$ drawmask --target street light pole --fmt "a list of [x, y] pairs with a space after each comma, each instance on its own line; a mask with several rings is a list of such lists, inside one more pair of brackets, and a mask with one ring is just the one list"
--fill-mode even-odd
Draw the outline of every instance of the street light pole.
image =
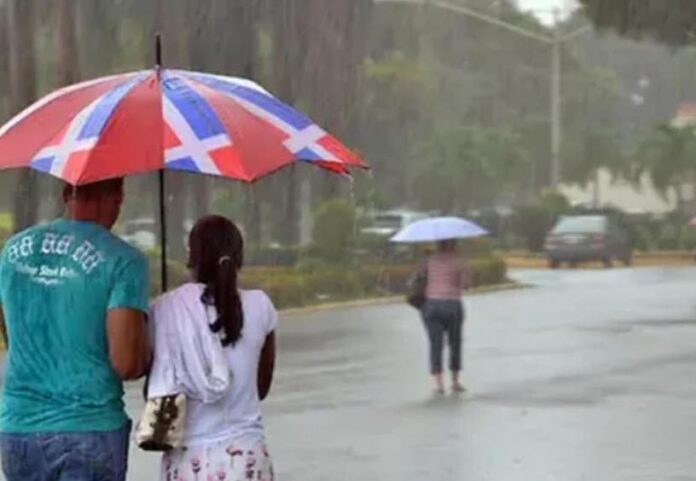
[[561, 166], [562, 119], [561, 105], [562, 85], [562, 75], [561, 54], [562, 40], [556, 27], [554, 30], [554, 40], [551, 47], [551, 76], [550, 85], [551, 89], [550, 102], [551, 106], [550, 119], [551, 129], [550, 133], [551, 137], [551, 158], [550, 181], [551, 185], [555, 187], [560, 185], [562, 177]]
[[562, 36], [556, 26], [553, 36], [547, 36], [475, 10], [462, 4], [458, 4], [443, 0], [375, 0], [375, 3], [382, 4], [390, 3], [397, 4], [407, 4], [418, 6], [434, 7], [454, 13], [464, 15], [498, 27], [507, 31], [544, 44], [550, 46], [551, 50], [550, 101], [550, 127], [551, 161], [550, 181], [552, 186], [557, 187], [562, 182], [562, 160], [561, 156], [562, 144], [562, 90], [561, 86], [562, 76], [562, 47], [564, 43], [581, 34], [591, 30], [589, 26], [582, 27], [568, 35]]

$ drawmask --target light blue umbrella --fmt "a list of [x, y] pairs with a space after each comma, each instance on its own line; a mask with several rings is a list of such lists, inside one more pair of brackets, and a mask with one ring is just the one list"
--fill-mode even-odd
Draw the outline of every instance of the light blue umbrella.
[[487, 235], [488, 231], [473, 222], [462, 218], [454, 217], [437, 217], [414, 222], [396, 234], [391, 240], [392, 242], [403, 243], [410, 243], [431, 242], [479, 237]]

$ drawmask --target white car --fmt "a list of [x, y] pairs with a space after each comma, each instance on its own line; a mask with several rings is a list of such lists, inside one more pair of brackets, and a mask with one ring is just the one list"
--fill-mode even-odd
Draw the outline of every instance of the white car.
[[[123, 223], [120, 229], [121, 233], [120, 237], [125, 241], [133, 245], [142, 250], [149, 250], [158, 247], [159, 230], [160, 228], [159, 221], [151, 218], [141, 218], [127, 221]], [[184, 246], [188, 241], [187, 236], [193, 226], [192, 221], [185, 221], [184, 226], [185, 237], [184, 240]]]
[[414, 222], [428, 218], [432, 215], [428, 213], [406, 210], [392, 210], [375, 213], [369, 216], [370, 221], [369, 225], [361, 229], [361, 234], [372, 235], [382, 237], [390, 238], [401, 230]]

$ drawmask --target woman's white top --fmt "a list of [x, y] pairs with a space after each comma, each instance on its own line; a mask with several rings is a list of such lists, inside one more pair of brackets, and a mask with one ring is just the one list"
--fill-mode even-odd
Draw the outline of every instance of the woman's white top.
[[221, 341], [224, 332], [213, 333], [209, 327], [217, 318], [216, 308], [203, 305], [201, 298], [205, 288], [202, 284], [189, 283], [159, 297], [151, 307], [151, 336], [154, 352], [154, 359], [149, 381], [148, 398], [154, 398], [172, 394], [185, 393], [187, 397], [187, 418], [184, 444], [188, 446], [230, 440], [252, 445], [264, 441], [261, 409], [257, 384], [259, 360], [262, 348], [268, 335], [275, 330], [278, 318], [276, 310], [267, 295], [261, 291], [240, 291], [244, 320], [241, 338], [233, 346], [223, 347]]

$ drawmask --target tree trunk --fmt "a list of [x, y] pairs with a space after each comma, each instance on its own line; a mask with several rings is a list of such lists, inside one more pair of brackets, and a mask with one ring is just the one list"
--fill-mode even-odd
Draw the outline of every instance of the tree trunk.
[[300, 239], [300, 212], [298, 195], [298, 174], [294, 165], [287, 170], [285, 181], [286, 182], [283, 202], [284, 202], [282, 213], [283, 216], [281, 230], [281, 242], [288, 246], [293, 246], [298, 244]]
[[[292, 105], [299, 95], [298, 84], [302, 77], [303, 64], [301, 55], [305, 51], [302, 44], [304, 40], [300, 33], [301, 25], [301, 18], [298, 11], [296, 0], [278, 0], [271, 10], [273, 33], [273, 67], [274, 93], [283, 101]], [[284, 182], [281, 188], [284, 192], [283, 208], [275, 211], [281, 216], [280, 223], [280, 241], [286, 245], [298, 245], [300, 238], [300, 212], [298, 194], [299, 186], [296, 168], [293, 166], [280, 176]]]
[[[77, 82], [80, 78], [80, 69], [79, 48], [77, 39], [76, 24], [76, 7], [75, 0], [59, 0], [57, 5], [58, 11], [57, 47], [58, 69], [58, 78], [59, 86], [66, 86]], [[51, 196], [48, 200], [51, 206], [49, 211], [52, 217], [59, 217], [63, 215], [64, 211], [64, 205], [60, 197], [62, 189], [61, 183], [57, 182], [51, 182], [50, 187]]]
[[[305, 82], [313, 116], [326, 130], [344, 139], [348, 129], [348, 120], [361, 70], [360, 66], [365, 56], [369, 34], [372, 0], [337, 0], [330, 3], [323, 0], [307, 0], [308, 7], [305, 22], [312, 26], [307, 47], [307, 69]], [[319, 178], [317, 188], [318, 200], [334, 197], [340, 193], [340, 186], [336, 177]]]
[[59, 0], [58, 9], [59, 9], [58, 16], [59, 23], [58, 34], [58, 77], [60, 86], [64, 86], [72, 84], [80, 80], [79, 49], [76, 32], [76, 9], [75, 0]]
[[[9, 104], [10, 99], [9, 90], [10, 87], [7, 75], [0, 75], [0, 122], [4, 121], [9, 114], [10, 107]], [[8, 22], [8, 16], [7, 9], [4, 2], [0, 1], [0, 52], [8, 52], [7, 36], [8, 36], [7, 28]], [[9, 68], [8, 55], [0, 55], [0, 72], [8, 72]]]
[[[13, 114], [18, 112], [35, 100], [36, 92], [35, 82], [34, 49], [33, 0], [7, 0], [7, 25], [10, 78], [10, 107]], [[14, 225], [15, 231], [20, 231], [36, 223], [38, 216], [38, 210], [39, 198], [37, 190], [37, 180], [35, 172], [28, 170], [22, 170], [19, 176], [14, 199]]]
[[261, 216], [260, 201], [256, 196], [256, 185], [250, 185], [245, 190], [245, 218], [244, 223], [246, 240], [248, 245], [257, 246], [261, 244], [261, 235], [262, 231], [261, 224]]

